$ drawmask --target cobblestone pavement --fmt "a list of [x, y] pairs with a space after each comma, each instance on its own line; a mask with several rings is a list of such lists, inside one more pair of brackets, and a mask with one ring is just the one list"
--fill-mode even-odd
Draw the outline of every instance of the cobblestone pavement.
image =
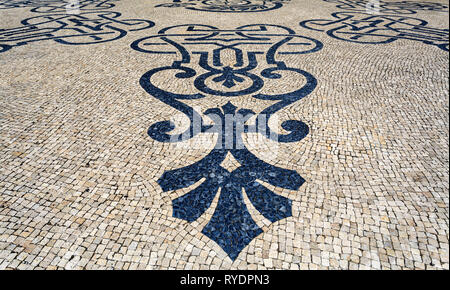
[[289, 0], [121, 0], [40, 1], [0, 0], [0, 269], [449, 269], [449, 51], [448, 1]]

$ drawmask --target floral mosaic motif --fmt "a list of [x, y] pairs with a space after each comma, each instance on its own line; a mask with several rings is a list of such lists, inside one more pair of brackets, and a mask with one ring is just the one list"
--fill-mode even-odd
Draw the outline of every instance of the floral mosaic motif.
[[39, 41], [52, 40], [60, 44], [73, 45], [81, 45], [107, 42], [119, 39], [127, 35], [127, 32], [142, 30], [155, 26], [152, 21], [137, 19], [120, 19], [121, 14], [117, 12], [107, 11], [102, 12], [84, 12], [76, 15], [66, 14], [47, 14], [40, 16], [32, 17], [21, 21], [22, 26], [10, 29], [0, 29], [0, 53], [8, 50], [14, 47], [20, 46]]
[[[414, 14], [420, 11], [438, 11], [443, 12], [448, 11], [448, 6], [441, 3], [428, 2], [422, 1], [396, 1], [368, 0], [323, 0], [323, 1], [332, 3], [336, 3], [336, 7], [340, 9], [351, 11], [356, 11], [365, 12], [367, 8], [375, 8], [378, 10], [377, 12], [385, 14]], [[375, 7], [375, 3], [377, 4]]]
[[[25, 8], [32, 8], [30, 12], [43, 13], [61, 13], [66, 12], [67, 8], [71, 3], [71, 1], [65, 0], [0, 0], [0, 9]], [[115, 6], [114, 2], [116, 2], [119, 0], [77, 0], [77, 8], [81, 11], [95, 11], [109, 9]]]
[[394, 15], [374, 15], [358, 12], [337, 12], [332, 14], [333, 19], [316, 19], [299, 22], [301, 27], [317, 31], [324, 31], [330, 36], [336, 39], [357, 43], [366, 44], [384, 44], [393, 42], [402, 39], [407, 40], [418, 41], [429, 45], [433, 45], [445, 51], [449, 51], [449, 30], [429, 27], [427, 21], [410, 17]]
[[[218, 135], [216, 147], [203, 159], [188, 166], [165, 172], [158, 181], [164, 192], [186, 188], [201, 182], [197, 187], [173, 201], [173, 216], [192, 223], [206, 212], [216, 195], [220, 193], [218, 204], [211, 219], [201, 232], [222, 247], [233, 261], [240, 253], [262, 230], [254, 221], [244, 202], [244, 191], [255, 208], [267, 219], [272, 222], [291, 216], [292, 205], [290, 200], [273, 192], [263, 185], [261, 180], [276, 187], [297, 190], [305, 181], [297, 172], [277, 167], [260, 160], [244, 146], [241, 134], [255, 132], [278, 142], [294, 142], [302, 140], [310, 131], [304, 122], [296, 120], [285, 120], [281, 125], [289, 134], [278, 134], [269, 127], [269, 118], [283, 108], [309, 95], [317, 85], [316, 79], [309, 73], [300, 69], [291, 67], [279, 59], [284, 55], [314, 53], [322, 48], [322, 43], [314, 39], [297, 34], [289, 28], [283, 26], [262, 24], [248, 25], [229, 30], [219, 29], [213, 26], [193, 24], [173, 26], [163, 29], [157, 34], [137, 40], [131, 45], [135, 50], [146, 53], [174, 55], [174, 62], [170, 65], [152, 69], [141, 77], [140, 84], [147, 93], [186, 115], [190, 121], [190, 127], [183, 133], [171, 135], [176, 126], [168, 120], [151, 125], [148, 131], [150, 137], [161, 142], [181, 142], [202, 133], [214, 133]], [[220, 108], [210, 108], [200, 113], [181, 100], [205, 98], [209, 95], [219, 96], [229, 99], [239, 96], [251, 95], [255, 99], [276, 101], [258, 114], [247, 108], [237, 108], [230, 101]], [[305, 81], [303, 85], [290, 91], [272, 95], [260, 93], [267, 79], [282, 79], [285, 72], [292, 73]], [[182, 94], [161, 88], [153, 82], [155, 76], [163, 74], [167, 77], [168, 72], [176, 79], [182, 79], [193, 84], [197, 91], [191, 94]], [[230, 153], [241, 166], [231, 171], [220, 165]], [[232, 52], [234, 64], [226, 64], [222, 58], [225, 51]], [[214, 125], [208, 125], [200, 114], [213, 120]], [[256, 121], [254, 125], [247, 124], [248, 119], [254, 116]], [[260, 62], [264, 62], [264, 68], [260, 68]]]
[[200, 11], [215, 12], [226, 12], [230, 13], [247, 12], [260, 12], [269, 11], [281, 8], [285, 4], [291, 0], [172, 0], [172, 3], [166, 3], [154, 6], [157, 7], [183, 7], [187, 9]]
[[64, 1], [58, 0], [0, 0], [0, 9], [24, 8], [28, 8], [39, 7], [45, 5], [61, 4]]

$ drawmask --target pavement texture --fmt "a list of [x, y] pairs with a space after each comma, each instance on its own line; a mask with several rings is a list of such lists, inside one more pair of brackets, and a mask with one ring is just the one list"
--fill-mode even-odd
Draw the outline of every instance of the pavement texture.
[[449, 269], [449, 1], [289, 0], [119, 0], [42, 1], [0, 0], [0, 269]]

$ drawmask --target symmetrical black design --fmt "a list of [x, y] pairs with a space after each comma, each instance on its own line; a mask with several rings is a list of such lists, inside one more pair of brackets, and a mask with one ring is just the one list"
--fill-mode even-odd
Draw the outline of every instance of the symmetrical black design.
[[14, 47], [25, 45], [34, 42], [48, 40], [53, 40], [58, 43], [70, 45], [79, 45], [101, 43], [116, 40], [125, 36], [128, 32], [146, 29], [154, 26], [153, 21], [138, 19], [120, 19], [121, 14], [117, 12], [103, 10], [109, 9], [115, 6], [112, 2], [117, 0], [80, 0], [76, 8], [76, 14], [71, 12], [68, 1], [48, 0], [36, 1], [38, 0], [22, 0], [18, 1], [8, 0], [4, 0], [0, 2], [0, 8], [32, 8], [30, 12], [41, 13], [46, 13], [38, 16], [25, 19], [21, 21], [22, 26], [10, 29], [0, 29], [0, 53], [8, 50]]
[[391, 15], [374, 15], [358, 12], [337, 12], [332, 14], [334, 19], [329, 20], [321, 19], [309, 20], [300, 22], [300, 26], [313, 30], [320, 31], [325, 31], [330, 36], [336, 39], [357, 43], [370, 44], [380, 44], [393, 42], [400, 39], [419, 41], [423, 43], [436, 46], [445, 51], [449, 51], [449, 29], [440, 29], [428, 27], [428, 22], [420, 19], [410, 17]]
[[[269, 126], [269, 118], [279, 110], [305, 97], [313, 91], [317, 83], [316, 79], [309, 73], [300, 69], [291, 67], [279, 59], [284, 55], [311, 53], [322, 49], [322, 43], [314, 39], [297, 34], [292, 30], [283, 26], [263, 24], [247, 25], [230, 30], [226, 30], [207, 25], [192, 24], [174, 26], [163, 29], [157, 34], [137, 40], [131, 47], [140, 52], [159, 54], [169, 54], [177, 56], [171, 65], [155, 68], [144, 74], [140, 81], [141, 86], [152, 96], [183, 113], [190, 119], [190, 126], [184, 133], [176, 135], [169, 134], [176, 126], [168, 120], [151, 125], [148, 131], [150, 137], [161, 142], [177, 142], [189, 139], [200, 133], [215, 133], [219, 136], [215, 149], [197, 163], [181, 168], [165, 172], [158, 182], [164, 191], [176, 190], [188, 187], [204, 179], [199, 186], [173, 201], [173, 213], [175, 217], [191, 222], [199, 218], [210, 206], [216, 194], [220, 191], [220, 198], [212, 218], [202, 232], [222, 247], [233, 261], [250, 241], [262, 232], [248, 212], [243, 198], [244, 190], [252, 204], [264, 217], [273, 222], [291, 216], [291, 200], [274, 193], [259, 182], [264, 181], [276, 187], [297, 190], [305, 181], [298, 173], [271, 165], [257, 158], [243, 144], [241, 134], [251, 132], [259, 133], [268, 138], [281, 142], [295, 142], [303, 139], [309, 132], [308, 126], [301, 121], [289, 120], [282, 123], [282, 127], [290, 133], [283, 135], [275, 133]], [[209, 95], [220, 96], [230, 98], [238, 96], [251, 95], [256, 99], [277, 101], [257, 115], [255, 125], [247, 124], [248, 119], [256, 114], [251, 110], [243, 108], [239, 110], [230, 102], [220, 108], [210, 108], [202, 113], [214, 121], [214, 125], [206, 125], [200, 113], [181, 100], [204, 98]], [[266, 80], [275, 79], [282, 80], [285, 73], [291, 73], [304, 80], [304, 85], [291, 91], [271, 95], [259, 93], [264, 86]], [[182, 94], [164, 89], [155, 84], [155, 78], [164, 76], [166, 80], [169, 73], [174, 77], [192, 83], [198, 91], [192, 94]], [[231, 172], [227, 170], [221, 164], [230, 153], [241, 166]], [[223, 56], [227, 53], [232, 55], [232, 64], [224, 64]], [[259, 66], [260, 61], [264, 62], [264, 69]]]
[[323, 0], [323, 1], [332, 3], [336, 3], [336, 8], [352, 11], [367, 12], [369, 8], [369, 10], [373, 10], [379, 13], [386, 14], [414, 14], [420, 11], [436, 11], [443, 12], [448, 11], [448, 6], [441, 3], [437, 3], [421, 1], [398, 1], [394, 2], [390, 1], [374, 0]]
[[23, 8], [30, 8], [37, 7], [48, 4], [59, 4], [63, 2], [64, 1], [56, 0], [0, 0], [0, 10], [2, 9]]
[[277, 9], [282, 7], [284, 3], [291, 1], [289, 0], [172, 0], [172, 3], [167, 3], [158, 5], [155, 7], [184, 7], [187, 9], [200, 11], [215, 12], [226, 12], [230, 13], [247, 12], [261, 12], [273, 10]]
[[[30, 11], [40, 13], [62, 13], [67, 11], [67, 8], [70, 8], [71, 2], [67, 0], [0, 0], [0, 9], [25, 8], [32, 8]], [[114, 2], [119, 0], [78, 0], [76, 7], [81, 11], [97, 11], [102, 10], [109, 9], [115, 6]]]
[[26, 19], [21, 21], [22, 26], [11, 29], [0, 29], [0, 53], [17, 46], [25, 45], [34, 42], [48, 40], [53, 40], [62, 44], [73, 45], [77, 45], [99, 43], [111, 41], [124, 37], [128, 31], [134, 31], [146, 29], [154, 26], [153, 21], [134, 19], [120, 19], [121, 14], [117, 12], [108, 11], [104, 12], [85, 12], [78, 15], [62, 14], [47, 14]]

